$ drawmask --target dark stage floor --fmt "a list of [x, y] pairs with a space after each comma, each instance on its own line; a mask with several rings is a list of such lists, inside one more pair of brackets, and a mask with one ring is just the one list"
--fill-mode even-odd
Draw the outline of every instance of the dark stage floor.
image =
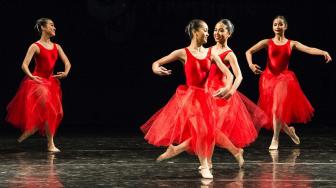
[[282, 133], [279, 151], [269, 152], [267, 148], [271, 138], [271, 132], [262, 131], [256, 143], [245, 149], [245, 165], [243, 169], [239, 169], [233, 157], [225, 150], [217, 149], [214, 156], [214, 180], [202, 179], [197, 172], [198, 162], [195, 156], [191, 156], [185, 153], [168, 161], [156, 163], [155, 158], [165, 149], [153, 147], [145, 143], [140, 135], [125, 134], [117, 136], [99, 136], [86, 134], [74, 136], [60, 134], [56, 139], [56, 143], [63, 152], [54, 154], [45, 152], [45, 140], [37, 135], [20, 144], [15, 143], [16, 136], [1, 136], [0, 147], [0, 187], [138, 187], [250, 187], [332, 187], [336, 187], [336, 138], [333, 131], [303, 131], [299, 129], [298, 133], [302, 142], [300, 146], [295, 146], [287, 136]]

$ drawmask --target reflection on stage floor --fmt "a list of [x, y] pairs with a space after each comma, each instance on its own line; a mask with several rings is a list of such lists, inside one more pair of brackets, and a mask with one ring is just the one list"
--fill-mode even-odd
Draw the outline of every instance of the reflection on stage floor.
[[269, 151], [268, 147], [271, 137], [271, 132], [261, 132], [257, 141], [244, 151], [245, 163], [244, 168], [240, 169], [234, 159], [227, 151], [217, 148], [213, 158], [214, 167], [213, 172], [214, 180], [202, 179], [197, 170], [199, 164], [196, 157], [184, 153], [172, 159], [158, 163], [154, 161], [158, 155], [163, 152], [165, 148], [156, 148], [148, 144], [143, 140], [142, 135], [132, 134], [124, 134], [120, 136], [76, 135], [60, 135], [56, 138], [56, 142], [62, 153], [49, 153], [45, 151], [45, 139], [37, 135], [20, 144], [16, 143], [14, 136], [2, 136], [0, 144], [0, 187], [147, 187], [259, 187], [263, 188], [278, 187], [332, 187], [336, 185], [336, 156], [335, 147], [336, 139], [331, 131], [322, 135], [311, 133], [301, 134], [301, 146], [296, 146], [282, 133], [279, 151]]

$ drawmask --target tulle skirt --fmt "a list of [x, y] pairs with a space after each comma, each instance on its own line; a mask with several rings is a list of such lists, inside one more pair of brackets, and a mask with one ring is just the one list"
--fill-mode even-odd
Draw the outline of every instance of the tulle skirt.
[[6, 120], [16, 127], [24, 131], [30, 131], [38, 129], [41, 134], [44, 135], [47, 127], [51, 133], [51, 134], [55, 134], [57, 128], [63, 116], [63, 111], [61, 102], [62, 98], [62, 94], [59, 80], [52, 77], [46, 78], [42, 78], [42, 83], [39, 83], [27, 77], [25, 77], [21, 83], [19, 88], [15, 96], [12, 100], [7, 107], [7, 115]]
[[155, 146], [167, 146], [171, 144], [179, 144], [185, 141], [189, 141], [189, 152], [204, 157], [211, 157], [215, 143], [214, 135], [215, 131], [210, 109], [210, 94], [205, 93], [204, 89], [191, 86], [186, 86], [182, 85], [177, 88], [176, 92], [166, 105], [152, 116], [145, 124], [141, 126], [141, 130], [145, 133], [145, 139], [151, 144]]
[[[236, 91], [229, 99], [225, 99], [216, 97], [212, 97], [212, 102], [211, 107], [212, 111], [216, 129], [216, 145], [220, 146], [225, 148], [229, 139], [236, 147], [244, 147], [250, 144], [257, 138], [259, 129], [267, 124], [269, 120], [265, 112], [264, 112], [255, 104], [240, 92]], [[208, 81], [208, 87], [209, 93], [215, 93], [219, 89], [225, 86], [225, 79], [214, 78]]]
[[[293, 123], [304, 123], [309, 122], [313, 115], [314, 110], [310, 103], [304, 94], [295, 75], [292, 71], [286, 70], [278, 75], [273, 75], [267, 67], [266, 69], [261, 75], [259, 82], [259, 89], [260, 95], [258, 104], [267, 114], [272, 121], [273, 117], [273, 114], [275, 114], [276, 118], [284, 123], [288, 124]], [[270, 120], [270, 123], [265, 127], [269, 129], [274, 129]]]
[[267, 124], [268, 118], [266, 114], [255, 104], [251, 101], [244, 95], [237, 91], [227, 100], [223, 99], [215, 99], [216, 103], [213, 107], [214, 114], [215, 120], [215, 125], [221, 133], [216, 135], [216, 145], [220, 146], [225, 147], [227, 143], [225, 139], [221, 139], [222, 134], [227, 136], [227, 137], [235, 146], [240, 148], [245, 147], [255, 141], [256, 137], [257, 139], [259, 129]]

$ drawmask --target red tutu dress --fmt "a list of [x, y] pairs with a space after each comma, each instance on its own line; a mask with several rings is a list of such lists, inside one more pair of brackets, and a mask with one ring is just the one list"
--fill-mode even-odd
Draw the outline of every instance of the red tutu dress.
[[59, 80], [53, 77], [53, 69], [58, 56], [58, 52], [56, 44], [54, 44], [53, 49], [49, 50], [38, 43], [34, 43], [40, 48], [40, 53], [34, 57], [35, 59], [35, 69], [32, 75], [38, 76], [42, 78], [42, 83], [39, 83], [31, 79], [27, 76], [23, 79], [15, 96], [7, 107], [7, 115], [6, 120], [16, 127], [21, 129], [23, 131], [30, 131], [37, 128], [41, 134], [45, 134], [46, 123], [52, 134], [55, 134], [57, 128], [63, 116], [62, 103], [61, 105], [62, 95]]
[[[259, 82], [259, 89], [260, 95], [258, 104], [267, 114], [272, 121], [273, 117], [275, 113], [276, 118], [286, 124], [295, 123], [306, 123], [312, 118], [314, 110], [313, 108], [301, 89], [298, 81], [294, 73], [288, 69], [291, 52], [290, 41], [289, 39], [285, 45], [276, 45], [272, 39], [269, 39], [268, 44], [268, 59], [266, 68], [261, 75]], [[274, 129], [271, 122], [264, 127], [270, 129]]]
[[204, 157], [209, 157], [212, 155], [215, 142], [214, 139], [214, 130], [209, 107], [210, 95], [205, 92], [204, 88], [211, 64], [211, 50], [209, 50], [207, 56], [203, 59], [196, 59], [187, 48], [185, 48], [187, 59], [184, 66], [186, 81], [186, 85], [180, 85], [173, 96], [165, 106], [151, 117], [145, 124], [141, 126], [141, 130], [145, 133], [145, 139], [151, 144], [157, 146], [167, 146], [171, 144], [179, 144], [190, 139], [189, 152]]
[[[215, 126], [218, 130], [216, 133], [216, 145], [223, 146], [225, 147], [226, 143], [225, 139], [222, 137], [225, 136], [237, 147], [244, 147], [253, 142], [257, 137], [257, 133], [260, 127], [264, 126], [268, 122], [268, 118], [266, 114], [255, 104], [240, 92], [236, 91], [228, 100], [220, 98], [213, 98], [213, 104], [211, 105], [215, 122]], [[206, 86], [210, 93], [214, 93], [215, 92], [226, 85], [225, 81], [226, 77], [219, 69], [216, 64], [212, 64], [210, 70], [208, 80]], [[219, 55], [221, 59], [226, 65], [229, 69], [231, 65], [224, 62], [225, 57], [232, 51], [228, 50]]]

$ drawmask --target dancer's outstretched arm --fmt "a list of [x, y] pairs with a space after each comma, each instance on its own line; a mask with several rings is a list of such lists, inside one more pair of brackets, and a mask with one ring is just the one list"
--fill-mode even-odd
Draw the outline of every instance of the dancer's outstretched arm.
[[317, 48], [307, 46], [297, 41], [291, 41], [292, 49], [296, 49], [302, 52], [307, 53], [313, 55], [320, 55], [324, 56], [326, 63], [328, 63], [333, 60], [332, 59], [328, 52], [326, 51], [321, 50]]

